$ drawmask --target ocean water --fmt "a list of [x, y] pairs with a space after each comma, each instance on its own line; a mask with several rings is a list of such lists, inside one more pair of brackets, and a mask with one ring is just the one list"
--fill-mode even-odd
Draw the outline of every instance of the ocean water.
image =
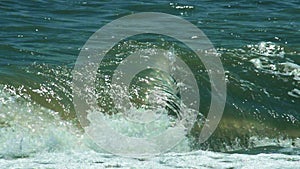
[[[263, 168], [300, 168], [300, 13], [300, 3], [295, 0], [282, 1], [266, 0], [256, 1], [252, 0], [231, 2], [227, 1], [179, 1], [173, 2], [158, 0], [150, 1], [67, 1], [8, 1], [2, 0], [0, 4], [1, 33], [0, 38], [0, 168], [208, 168], [252, 168], [256, 167]], [[194, 24], [206, 34], [215, 48], [225, 70], [227, 89], [226, 104], [222, 118], [216, 130], [205, 143], [198, 142], [199, 133], [210, 106], [211, 90], [208, 76], [201, 62], [194, 59], [194, 53], [172, 38], [152, 34], [136, 36], [122, 41], [111, 50], [99, 71], [109, 74], [118, 63], [134, 49], [149, 50], [164, 49], [181, 56], [195, 73], [201, 97], [201, 103], [196, 122], [190, 129], [182, 142], [166, 153], [148, 158], [127, 158], [110, 154], [100, 149], [88, 138], [79, 122], [73, 105], [72, 74], [79, 52], [91, 35], [106, 24], [121, 17], [140, 12], [161, 12], [178, 16]], [[120, 108], [110, 102], [105, 78], [100, 72], [96, 84], [97, 100], [112, 128], [128, 136], [145, 137], [165, 129], [168, 122], [178, 119], [178, 102], [180, 95], [170, 76], [159, 72], [148, 71], [140, 73], [131, 86], [132, 100], [139, 110], [130, 110], [131, 113], [147, 113], [147, 109], [166, 104], [166, 117], [155, 123], [156, 130], [148, 130], [124, 121], [115, 111]], [[155, 94], [150, 100], [145, 91], [162, 91]], [[121, 91], [118, 98], [126, 97]]]

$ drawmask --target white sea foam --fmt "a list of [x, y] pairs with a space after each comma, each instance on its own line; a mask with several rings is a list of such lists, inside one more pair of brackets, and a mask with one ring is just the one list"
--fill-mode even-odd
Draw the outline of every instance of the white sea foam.
[[[248, 45], [247, 47], [255, 54], [256, 54], [254, 58], [252, 58], [249, 60], [255, 67], [257, 69], [265, 73], [271, 74], [276, 76], [291, 77], [295, 80], [296, 83], [299, 83], [300, 79], [300, 66], [296, 63], [289, 59], [283, 59], [286, 53], [283, 47], [274, 43], [270, 42], [260, 42], [259, 44], [255, 45]], [[298, 88], [295, 88], [290, 91], [287, 94], [293, 97], [298, 98], [300, 97], [300, 93]]]
[[19, 95], [13, 95], [5, 91], [5, 87], [1, 87], [0, 92], [0, 113], [1, 117], [0, 124], [0, 157], [8, 158], [27, 157], [39, 152], [44, 152], [65, 151], [80, 148], [80, 140], [77, 134], [79, 133], [78, 129], [69, 122], [60, 120], [58, 113], [38, 105]]
[[[188, 140], [178, 146], [176, 151], [181, 153], [171, 152], [154, 157], [143, 159], [136, 159], [119, 157], [110, 154], [106, 154], [95, 146], [93, 142], [82, 134], [77, 127], [68, 122], [61, 120], [58, 113], [43, 107], [18, 95], [11, 94], [5, 91], [4, 87], [1, 87], [0, 94], [0, 113], [1, 117], [0, 126], [0, 168], [180, 168], [228, 168], [232, 167], [237, 168], [252, 168], [254, 163], [264, 168], [294, 168], [298, 166], [300, 158], [294, 148], [300, 146], [299, 140], [281, 140], [279, 145], [284, 147], [278, 152], [295, 154], [296, 155], [274, 154], [259, 154], [255, 155], [239, 154], [229, 154], [216, 152], [204, 151], [184, 152], [185, 148], [189, 148]], [[129, 123], [124, 123], [124, 119], [114, 116], [109, 117], [110, 123], [115, 129], [129, 135], [136, 135], [145, 136], [145, 129], [134, 126], [135, 131], [127, 131], [125, 126], [132, 125]], [[252, 137], [252, 141], [258, 146], [278, 146], [278, 140], [270, 139], [260, 139]], [[164, 120], [156, 126], [162, 126], [158, 129], [166, 128]], [[87, 147], [92, 147], [95, 151]], [[150, 130], [148, 134], [151, 134]]]
[[276, 169], [294, 169], [299, 167], [300, 155], [268, 154], [259, 154], [255, 155], [239, 154], [229, 154], [205, 151], [199, 151], [187, 153], [170, 153], [147, 159], [140, 159], [124, 158], [101, 153], [96, 153], [91, 151], [89, 152], [61, 153], [42, 153], [32, 158], [28, 158], [11, 160], [0, 159], [0, 167], [9, 169], [10, 168], [74, 168], [96, 168], [94, 169], [103, 168], [157, 168], [161, 169], [182, 168], [234, 168], [253, 169], [254, 166], [258, 166], [263, 169], [275, 168]]

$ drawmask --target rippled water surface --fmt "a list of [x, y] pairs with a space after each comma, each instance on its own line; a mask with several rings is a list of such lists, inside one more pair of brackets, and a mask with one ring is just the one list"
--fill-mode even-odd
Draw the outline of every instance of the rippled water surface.
[[[181, 1], [173, 2], [158, 0], [149, 2], [143, 1], [50, 1], [4, 1], [0, 2], [0, 152], [0, 168], [84, 168], [88, 166], [96, 168], [142, 168], [252, 168], [253, 163], [262, 168], [299, 168], [300, 158], [300, 43], [300, 3], [295, 0], [282, 1], [268, 0], [254, 1], [244, 0], [236, 2], [222, 1]], [[168, 154], [148, 159], [130, 159], [113, 156], [97, 150], [84, 133], [77, 119], [72, 100], [72, 71], [81, 48], [92, 34], [106, 24], [120, 17], [139, 12], [162, 12], [179, 16], [194, 24], [206, 34], [218, 52], [225, 70], [227, 89], [227, 98], [223, 117], [217, 129], [208, 141], [200, 144], [197, 140], [201, 126], [210, 107], [210, 85], [208, 76], [202, 64], [193, 59], [194, 54], [175, 40], [167, 37], [155, 35], [143, 35], [130, 38], [121, 42], [110, 51], [101, 71], [108, 72], [119, 62], [118, 60], [134, 49], [164, 49], [181, 56], [191, 68], [195, 70], [201, 96], [201, 104], [197, 122], [192, 128], [184, 141]], [[157, 99], [147, 100], [143, 94], [144, 88], [159, 89], [168, 93], [172, 99], [167, 103], [175, 102], [168, 111], [176, 112], [176, 101], [178, 93], [167, 75], [146, 72], [135, 79], [137, 83], [130, 88], [136, 105], [140, 107], [160, 104], [162, 95], [155, 95]], [[137, 126], [132, 126], [112, 116], [110, 120], [115, 129], [129, 135], [147, 135]], [[100, 75], [97, 84], [97, 91], [101, 94], [98, 100], [100, 105], [107, 100], [105, 81]], [[115, 105], [109, 104], [102, 107], [106, 114], [114, 114]], [[164, 129], [166, 123], [158, 122], [159, 129]], [[130, 127], [137, 129], [137, 133], [128, 132]], [[141, 86], [146, 81], [150, 83]]]

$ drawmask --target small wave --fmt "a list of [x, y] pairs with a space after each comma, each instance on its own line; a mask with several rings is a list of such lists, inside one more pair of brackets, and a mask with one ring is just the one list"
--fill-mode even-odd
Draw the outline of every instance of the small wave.
[[261, 42], [255, 45], [247, 45], [247, 48], [252, 52], [256, 54], [264, 56], [279, 57], [284, 57], [285, 53], [284, 47], [283, 47], [272, 42]]
[[[300, 83], [300, 65], [299, 65], [292, 60], [288, 58], [287, 59], [283, 59], [286, 53], [284, 47], [281, 46], [271, 42], [262, 42], [257, 45], [250, 45], [246, 46], [250, 49], [250, 51], [255, 53], [257, 55], [249, 60], [255, 67], [258, 71], [261, 71], [265, 73], [279, 77], [292, 77], [296, 84]], [[299, 98], [299, 94], [297, 85], [296, 85], [294, 89], [289, 89], [291, 90], [286, 93], [290, 96], [295, 98]], [[292, 52], [293, 55], [296, 52]]]
[[26, 157], [42, 152], [69, 151], [73, 149], [78, 149], [80, 144], [78, 136], [79, 131], [69, 122], [61, 120], [58, 113], [43, 107], [29, 100], [27, 100], [19, 95], [13, 95], [5, 91], [5, 87], [1, 86], [0, 93], [0, 114], [1, 118], [0, 125], [0, 157], [5, 158], [13, 158]]
[[[249, 45], [240, 49], [218, 49], [222, 54], [221, 58], [227, 70], [228, 92], [227, 108], [224, 113], [225, 116], [234, 117], [235, 121], [231, 119], [225, 122], [235, 127], [219, 126], [218, 135], [208, 142], [208, 146], [197, 147], [197, 133], [201, 132], [202, 118], [198, 119], [199, 126], [195, 126], [187, 136], [187, 140], [181, 148], [193, 150], [209, 148], [209, 150], [226, 152], [241, 149], [253, 148], [261, 145], [254, 143], [253, 138], [259, 141], [267, 137], [272, 141], [265, 145], [276, 143], [276, 139], [283, 141], [299, 137], [299, 132], [295, 130], [299, 125], [299, 115], [292, 99], [299, 99], [299, 65], [286, 57], [290, 54], [284, 47], [274, 43], [264, 42], [254, 45]], [[79, 147], [97, 149], [95, 145], [85, 138], [81, 127], [76, 122], [76, 113], [72, 110], [71, 69], [66, 66], [56, 66], [36, 63], [24, 69], [26, 73], [26, 79], [20, 79], [22, 85], [16, 88], [0, 86], [0, 116], [1, 136], [0, 153], [2, 157], [22, 157], [29, 156], [37, 152], [66, 151], [76, 151]], [[138, 111], [145, 112], [143, 105], [153, 105], [172, 100], [173, 102], [180, 98], [175, 86], [169, 84], [173, 81], [164, 75], [153, 72], [156, 78], [135, 78], [141, 84], [140, 88], [136, 85], [132, 87], [131, 93], [138, 92], [130, 98], [138, 100], [137, 104], [140, 109]], [[116, 130], [129, 136], [146, 136], [156, 133], [136, 125], [132, 125], [115, 116], [111, 116], [111, 125]], [[156, 91], [148, 98], [140, 93], [145, 89]], [[174, 111], [179, 104], [175, 103], [174, 105], [169, 105], [169, 113], [178, 116]], [[104, 78], [104, 82], [100, 81], [97, 85], [102, 88], [109, 78]], [[117, 64], [114, 59], [114, 63], [107, 61], [106, 68]], [[158, 125], [162, 131], [165, 127], [162, 119]], [[205, 77], [200, 73], [198, 82], [205, 81]], [[203, 83], [201, 93], [210, 88]], [[121, 92], [117, 92], [119, 100], [124, 96]], [[246, 125], [237, 125], [236, 121], [243, 121]], [[257, 123], [248, 126], [254, 118]], [[100, 101], [107, 101], [105, 97], [99, 97]], [[202, 99], [201, 103], [209, 102], [209, 99]], [[115, 115], [108, 111], [100, 111], [110, 115]], [[178, 53], [188, 58], [187, 53]], [[289, 108], [284, 108], [280, 103], [284, 103]], [[276, 129], [282, 125], [284, 125], [284, 129]], [[271, 88], [268, 83], [275, 83]], [[112, 105], [113, 110], [117, 105]], [[146, 76], [152, 73], [146, 72]], [[103, 94], [101, 89], [98, 93]], [[127, 130], [130, 126], [132, 131]], [[271, 80], [266, 78], [271, 76]], [[164, 79], [164, 84], [160, 82]], [[269, 129], [264, 128], [269, 125]], [[299, 145], [291, 142], [291, 144]]]

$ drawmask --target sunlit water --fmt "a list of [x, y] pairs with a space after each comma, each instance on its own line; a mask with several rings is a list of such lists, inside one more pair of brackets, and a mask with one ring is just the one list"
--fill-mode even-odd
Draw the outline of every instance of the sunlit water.
[[[260, 168], [299, 168], [300, 158], [300, 89], [299, 6], [299, 2], [290, 0], [283, 2], [271, 1], [213, 2], [209, 1], [172, 3], [165, 1], [141, 2], [104, 2], [82, 1], [67, 2], [59, 1], [52, 2], [42, 1], [0, 1], [1, 32], [0, 51], [0, 168], [153, 168], [253, 168], [253, 164]], [[133, 48], [166, 49], [186, 59], [187, 63], [197, 71], [197, 79], [201, 93], [201, 106], [197, 122], [183, 141], [167, 154], [145, 159], [136, 159], [117, 157], [99, 149], [84, 133], [82, 128], [79, 124], [72, 104], [71, 73], [81, 47], [92, 33], [108, 22], [128, 14], [146, 11], [164, 12], [180, 16], [194, 24], [206, 34], [217, 50], [226, 72], [228, 95], [224, 114], [218, 128], [210, 139], [201, 145], [197, 141], [197, 135], [210, 105], [210, 86], [208, 77], [202, 64], [193, 59], [193, 53], [171, 39], [154, 35], [141, 36], [130, 39], [113, 48], [102, 70], [110, 70], [118, 63], [118, 59], [128, 55]], [[144, 100], [143, 89], [137, 86], [144, 83], [146, 88], [155, 89], [155, 86], [171, 95], [176, 99], [176, 89], [166, 75], [148, 73], [149, 77], [136, 78], [136, 85], [131, 89], [138, 89], [133, 97], [141, 112], [148, 106], [159, 105], [164, 95], [156, 95], [157, 100]], [[143, 136], [152, 135], [151, 131], [125, 122], [118, 114], [114, 115], [114, 105], [103, 106], [103, 111], [110, 115], [107, 119], [114, 129], [130, 136]], [[100, 75], [97, 90], [102, 92], [99, 103], [106, 102], [105, 78]], [[173, 116], [167, 116], [156, 123], [158, 129], [165, 129], [166, 123], [173, 120]]]

